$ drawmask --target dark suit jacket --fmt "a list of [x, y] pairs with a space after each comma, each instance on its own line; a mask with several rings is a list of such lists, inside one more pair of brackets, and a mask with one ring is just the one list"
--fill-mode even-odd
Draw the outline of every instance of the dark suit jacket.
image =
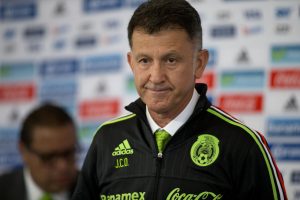
[[[0, 199], [3, 200], [27, 200], [27, 195], [24, 178], [23, 169], [18, 169], [11, 172], [4, 174], [0, 176]], [[69, 199], [71, 199], [71, 195], [70, 193]], [[71, 193], [73, 191], [72, 189]]]
[[0, 179], [0, 199], [3, 200], [27, 200], [26, 195], [25, 183], [24, 179], [23, 170], [21, 169], [17, 169], [17, 170], [10, 172], [1, 176]]

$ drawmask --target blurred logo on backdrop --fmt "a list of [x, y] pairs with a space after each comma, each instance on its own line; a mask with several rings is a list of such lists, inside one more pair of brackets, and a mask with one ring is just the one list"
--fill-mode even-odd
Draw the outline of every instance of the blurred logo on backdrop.
[[27, 82], [21, 83], [23, 82], [19, 82], [17, 83], [11, 83], [1, 84], [0, 87], [0, 103], [15, 102], [23, 102], [32, 101], [35, 97], [36, 99], [36, 85], [32, 82]]
[[100, 11], [100, 10], [115, 9], [120, 8], [122, 5], [122, 0], [84, 0], [83, 3], [83, 8], [85, 12]]
[[273, 45], [271, 48], [271, 60], [273, 64], [288, 64], [292, 63], [299, 64], [300, 62], [300, 44], [288, 44], [284, 45]]
[[15, 52], [16, 48], [16, 39], [17, 33], [16, 29], [12, 28], [6, 28], [2, 33], [3, 42], [1, 46], [2, 46], [3, 52], [6, 54], [11, 54]]
[[284, 142], [280, 143], [269, 143], [270, 148], [274, 156], [277, 161], [300, 161], [300, 153], [299, 148], [300, 150], [300, 144], [289, 143], [285, 143]]
[[94, 121], [106, 119], [114, 117], [118, 115], [120, 111], [120, 99], [116, 98], [112, 98], [114, 99], [104, 99], [88, 100], [84, 100], [80, 102], [79, 109], [79, 116], [81, 120], [86, 121]]
[[40, 39], [44, 37], [46, 32], [45, 27], [40, 25], [36, 25], [38, 26], [34, 26], [26, 27], [23, 33], [24, 39], [27, 40], [36, 40]]
[[213, 90], [215, 87], [215, 73], [211, 71], [205, 71], [202, 75], [202, 77], [201, 78], [196, 80], [197, 83], [203, 83], [207, 84], [209, 90]]
[[0, 22], [5, 20], [6, 21], [12, 21], [23, 20], [32, 19], [36, 17], [37, 13], [37, 6], [35, 1], [10, 1], [4, 1], [6, 2], [1, 2], [0, 7]]
[[[254, 0], [252, 0], [222, 0], [226, 2], [229, 1], [229, 2], [232, 1], [249, 1], [250, 2]], [[267, 1], [265, 0], [255, 0], [256, 1]]]
[[70, 107], [70, 108], [75, 106], [77, 90], [77, 82], [74, 80], [53, 80], [51, 81], [43, 81], [39, 86], [39, 100], [43, 102], [48, 101], [54, 102], [64, 106], [65, 107]]
[[241, 70], [239, 71], [226, 70], [222, 71], [221, 72], [220, 78], [221, 88], [224, 89], [229, 89], [236, 90], [234, 91], [240, 90], [244, 91], [246, 89], [251, 90], [249, 89], [261, 90], [263, 89], [265, 81], [265, 74], [264, 70]]
[[248, 20], [258, 20], [262, 19], [263, 15], [262, 11], [257, 9], [249, 9], [245, 11], [244, 12], [244, 17]]
[[33, 26], [25, 27], [24, 32], [23, 30], [23, 35], [26, 48], [26, 50], [27, 50], [31, 52], [41, 52], [44, 47], [44, 40], [46, 33], [46, 29], [44, 26], [40, 25], [37, 25]]
[[41, 77], [46, 78], [62, 78], [71, 77], [75, 75], [79, 72], [79, 62], [77, 59], [73, 58], [63, 58], [59, 59], [47, 60], [41, 62], [39, 66], [39, 73]]
[[217, 65], [218, 57], [217, 49], [215, 48], [208, 48], [209, 55], [209, 59], [208, 62], [206, 66], [206, 68], [212, 68], [212, 67]]
[[261, 113], [263, 110], [263, 96], [262, 94], [254, 93], [249, 93], [245, 94], [243, 93], [239, 93], [237, 94], [223, 94], [219, 96], [218, 101], [218, 105], [224, 110], [228, 112], [237, 113], [246, 113], [250, 114], [251, 113]]
[[271, 137], [277, 136], [292, 137], [299, 137], [300, 135], [300, 118], [269, 118], [267, 121], [267, 135]]
[[75, 47], [80, 49], [85, 48], [91, 48], [96, 46], [97, 44], [97, 38], [95, 36], [91, 35], [81, 35], [83, 36], [79, 36], [75, 41]]
[[[84, 11], [87, 12], [92, 12], [104, 10], [114, 9], [118, 9], [122, 7], [131, 7], [135, 8], [136, 7], [142, 3], [146, 1], [147, 0], [84, 0], [83, 7]], [[194, 0], [194, 2], [197, 1], [204, 1], [202, 0]]]
[[243, 48], [239, 53], [237, 59], [237, 63], [241, 64], [242, 63], [249, 63], [250, 61], [249, 53], [246, 48]]
[[300, 69], [273, 69], [271, 70], [270, 79], [270, 86], [271, 88], [284, 89], [290, 89], [294, 88], [296, 89], [300, 89]]
[[33, 63], [34, 62], [24, 61], [18, 61], [20, 62], [8, 63], [0, 63], [0, 80], [7, 81], [13, 81], [28, 80], [32, 80], [34, 77], [35, 73], [34, 69], [35, 67]]
[[16, 36], [16, 30], [13, 28], [9, 28], [5, 30], [4, 29], [2, 36], [2, 37], [5, 41], [9, 41], [13, 40]]
[[61, 16], [65, 14], [66, 12], [66, 5], [64, 1], [61, 1], [57, 2], [54, 8], [54, 15], [57, 16]]
[[291, 176], [291, 182], [294, 184], [300, 184], [300, 170], [294, 170], [296, 171], [292, 171]]
[[246, 24], [248, 25], [243, 25], [241, 28], [241, 33], [246, 36], [254, 36], [261, 35], [264, 31], [264, 27], [261, 25], [252, 25]]
[[85, 74], [89, 74], [102, 73], [116, 72], [120, 70], [123, 63], [122, 60], [122, 55], [120, 54], [111, 54], [111, 55], [91, 56], [83, 59], [82, 65], [83, 71]]
[[275, 28], [275, 33], [279, 34], [281, 35], [286, 34], [290, 32], [291, 32], [291, 27], [289, 23], [280, 23], [276, 25]]
[[225, 20], [223, 21], [231, 19], [232, 15], [231, 17], [232, 13], [230, 11], [226, 10], [221, 10], [219, 11], [218, 11], [216, 16], [217, 20]]
[[275, 17], [278, 19], [286, 19], [290, 17], [291, 15], [292, 10], [291, 7], [279, 7], [275, 9]]
[[19, 153], [17, 147], [16, 149], [17, 144], [17, 140], [19, 132], [18, 128], [0, 128], [0, 133], [1, 131], [0, 138], [0, 144], [1, 148], [0, 155], [0, 172], [4, 171], [13, 166], [15, 167], [22, 164], [22, 160]]
[[211, 37], [216, 38], [232, 38], [236, 36], [236, 27], [233, 25], [217, 25], [219, 26], [215, 26], [211, 27], [210, 32]]
[[298, 112], [299, 110], [299, 103], [295, 95], [292, 95], [288, 100], [284, 108], [285, 111]]

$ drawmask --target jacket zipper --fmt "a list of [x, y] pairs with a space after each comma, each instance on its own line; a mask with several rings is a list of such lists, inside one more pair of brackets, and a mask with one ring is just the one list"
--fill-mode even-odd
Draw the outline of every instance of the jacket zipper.
[[158, 191], [160, 176], [161, 169], [162, 163], [163, 155], [162, 153], [158, 153], [157, 155], [156, 162], [156, 167], [157, 171], [156, 169], [155, 185], [153, 196], [157, 195], [156, 196], [155, 200], [156, 199], [158, 199], [158, 195], [159, 195]]

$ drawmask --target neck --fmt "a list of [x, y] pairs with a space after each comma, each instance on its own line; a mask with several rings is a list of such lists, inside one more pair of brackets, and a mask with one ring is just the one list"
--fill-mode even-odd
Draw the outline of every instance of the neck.
[[165, 127], [168, 123], [174, 119], [176, 117], [171, 117], [164, 115], [166, 114], [161, 114], [149, 111], [150, 114], [153, 119], [157, 124], [158, 125], [161, 127]]
[[176, 109], [170, 110], [172, 111], [160, 112], [156, 112], [152, 110], [149, 110], [149, 113], [154, 121], [156, 122], [156, 124], [163, 128], [164, 127], [170, 122], [174, 119], [184, 110], [191, 100], [193, 95], [193, 90], [190, 94], [186, 95], [186, 98], [189, 99], [185, 101], [184, 100], [182, 104], [177, 106]]

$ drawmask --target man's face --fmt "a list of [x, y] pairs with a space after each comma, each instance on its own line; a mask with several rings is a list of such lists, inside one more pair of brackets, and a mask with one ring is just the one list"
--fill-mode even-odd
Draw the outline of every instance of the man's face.
[[69, 124], [64, 126], [54, 127], [36, 127], [33, 132], [33, 138], [30, 147], [26, 147], [24, 144], [20, 143], [20, 148], [23, 159], [37, 185], [47, 192], [58, 192], [70, 189], [70, 188], [74, 183], [77, 174], [75, 156], [76, 140], [75, 129], [73, 125]]
[[134, 75], [135, 83], [138, 93], [141, 98], [147, 105], [151, 115], [155, 114], [162, 115], [172, 118], [181, 112], [188, 103], [192, 95], [194, 88], [196, 78], [200, 78], [205, 67], [208, 57], [207, 51], [198, 51], [195, 43], [189, 38], [187, 33], [182, 29], [166, 29], [154, 34], [149, 34], [140, 29], [136, 29], [133, 33], [132, 38], [132, 48], [127, 57], [128, 58], [128, 62], [132, 69]]

